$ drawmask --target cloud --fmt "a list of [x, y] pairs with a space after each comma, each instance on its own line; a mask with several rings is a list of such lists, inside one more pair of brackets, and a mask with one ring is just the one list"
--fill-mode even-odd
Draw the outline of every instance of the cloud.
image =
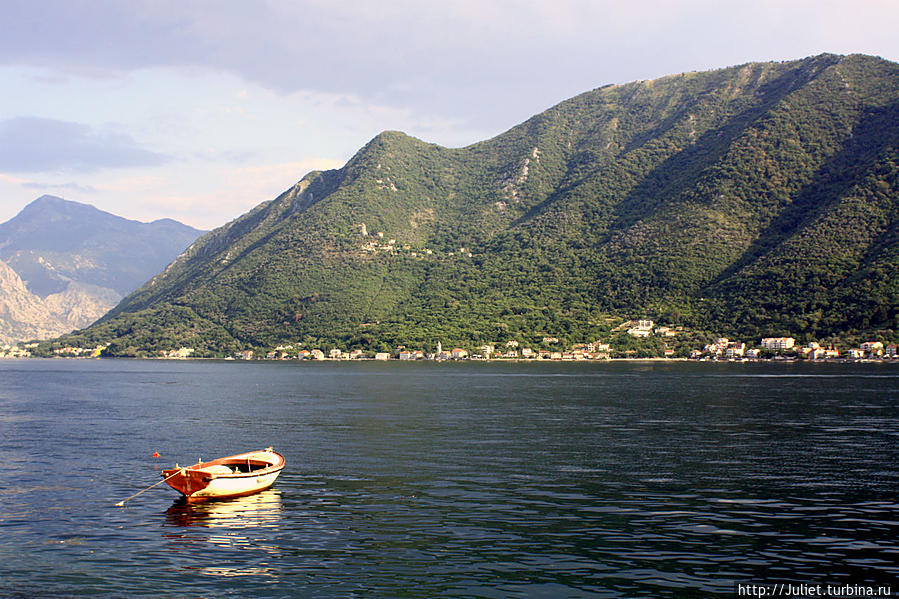
[[125, 173], [114, 179], [107, 178], [94, 184], [97, 192], [91, 199], [91, 203], [104, 210], [139, 220], [148, 221], [165, 217], [172, 218], [199, 228], [208, 229], [215, 228], [240, 215], [262, 202], [273, 199], [292, 186], [310, 171], [339, 168], [343, 162], [327, 158], [311, 158], [289, 162], [278, 162], [239, 166], [211, 161], [188, 164], [178, 163], [171, 166], [175, 171], [167, 176], [132, 174]]
[[237, 164], [244, 163], [257, 158], [258, 152], [242, 150], [231, 150], [203, 149], [196, 152], [192, 155], [195, 159], [210, 162], [223, 162]]
[[30, 181], [22, 184], [22, 187], [29, 189], [42, 190], [47, 190], [70, 191], [80, 193], [87, 193], [89, 194], [96, 193], [97, 189], [89, 185], [83, 185], [73, 182], [57, 184], [52, 184]]
[[14, 185], [24, 186], [32, 182], [28, 179], [26, 179], [19, 177], [11, 176], [7, 174], [0, 173], [0, 183], [4, 183]]
[[0, 121], [0, 170], [18, 172], [78, 171], [89, 172], [97, 169], [160, 165], [169, 161], [168, 157], [142, 148], [129, 136], [120, 132], [99, 130], [83, 124], [35, 117], [19, 117]]
[[240, 2], [213, 0], [94, 0], [75, 2], [68, 0], [5, 0], [0, 30], [0, 64], [29, 66], [88, 77], [121, 77], [140, 69], [168, 68], [225, 72], [283, 95], [306, 91], [355, 97], [368, 104], [408, 110], [418, 118], [451, 121], [466, 129], [497, 133], [569, 97], [602, 85], [763, 60], [796, 59], [823, 52], [876, 54], [894, 60], [899, 59], [899, 39], [892, 25], [899, 17], [896, 0], [855, 0], [850, 11], [838, 0], [701, 0], [625, 2], [606, 0], [444, 0], [440, 2], [345, 0], [248, 0]]
[[449, 0], [423, 3], [416, 0], [390, 0], [386, 2], [317, 0], [222, 2], [218, 0], [153, 0], [72, 2], [68, 0], [6, 0], [0, 32], [0, 63], [25, 64], [92, 76], [110, 76], [153, 67], [198, 67], [228, 72], [282, 93], [310, 90], [358, 96], [367, 102], [406, 107], [426, 114], [490, 124], [509, 112], [509, 105], [523, 105], [519, 119], [569, 96], [601, 85], [757, 60], [799, 58], [824, 51], [874, 53], [895, 59], [899, 54], [899, 43], [891, 25], [899, 16], [894, 0], [857, 0], [850, 12], [837, 0], [762, 0], [752, 3], [723, 0], [646, 1], [626, 3], [601, 0]]

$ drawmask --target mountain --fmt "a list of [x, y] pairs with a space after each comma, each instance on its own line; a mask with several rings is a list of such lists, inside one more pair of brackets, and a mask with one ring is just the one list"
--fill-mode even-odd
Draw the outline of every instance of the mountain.
[[11, 344], [22, 340], [45, 339], [80, 328], [97, 320], [120, 300], [121, 296], [110, 290], [82, 283], [72, 282], [62, 291], [41, 297], [29, 291], [19, 275], [5, 263], [0, 260], [0, 343]]
[[42, 299], [29, 291], [17, 273], [6, 264], [0, 261], [0, 332], [0, 343], [12, 343], [24, 339], [47, 338], [72, 329], [73, 327], [65, 328], [61, 319], [50, 313], [44, 305]]
[[125, 219], [99, 210], [91, 206], [44, 195], [29, 204], [14, 218], [0, 225], [0, 341], [8, 343], [26, 339], [48, 338], [86, 326], [99, 318], [128, 294], [161, 270], [203, 232], [168, 219], [145, 223]]
[[295, 342], [375, 349], [402, 344], [430, 348], [437, 342], [472, 345], [514, 339], [537, 344], [547, 334], [571, 343], [599, 338], [617, 317], [651, 317], [664, 323], [737, 336], [786, 335], [812, 339], [867, 335], [896, 339], [899, 317], [899, 65], [876, 57], [823, 55], [796, 61], [753, 64], [600, 88], [567, 100], [493, 139], [458, 149], [443, 148], [390, 130], [375, 137], [341, 169], [309, 173], [290, 190], [203, 237], [158, 275], [73, 341], [112, 342], [109, 352], [128, 356], [184, 344], [206, 354]]

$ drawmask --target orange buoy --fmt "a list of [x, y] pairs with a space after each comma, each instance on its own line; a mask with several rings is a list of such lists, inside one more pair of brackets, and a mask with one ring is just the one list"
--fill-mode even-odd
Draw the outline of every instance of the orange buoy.
[[159, 453], [156, 451], [153, 452], [152, 457], [156, 458], [161, 457]]

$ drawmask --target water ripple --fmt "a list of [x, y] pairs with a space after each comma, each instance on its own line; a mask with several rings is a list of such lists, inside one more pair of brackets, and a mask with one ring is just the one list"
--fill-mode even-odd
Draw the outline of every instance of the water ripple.
[[[0, 401], [0, 459], [8, 465], [0, 474], [0, 595], [198, 596], [435, 597], [711, 597], [732, 595], [735, 582], [814, 582], [838, 579], [862, 585], [899, 576], [899, 472], [897, 370], [768, 370], [742, 365], [625, 366], [471, 366], [295, 365], [133, 362], [55, 363], [42, 370], [39, 361], [3, 371], [11, 381]], [[159, 480], [159, 469], [177, 460], [186, 461], [273, 444], [288, 456], [288, 467], [271, 491], [235, 500], [196, 505], [179, 502], [171, 491], [161, 486], [118, 509], [114, 503]]]

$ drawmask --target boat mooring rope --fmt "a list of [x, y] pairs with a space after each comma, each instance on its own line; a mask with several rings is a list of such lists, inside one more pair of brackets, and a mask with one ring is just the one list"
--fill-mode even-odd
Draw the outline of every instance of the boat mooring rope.
[[154, 484], [115, 504], [116, 507], [124, 507], [125, 502], [130, 500], [136, 497], [144, 492], [153, 488], [165, 482], [171, 478], [183, 472], [184, 472], [185, 468], [181, 468], [173, 474]]

